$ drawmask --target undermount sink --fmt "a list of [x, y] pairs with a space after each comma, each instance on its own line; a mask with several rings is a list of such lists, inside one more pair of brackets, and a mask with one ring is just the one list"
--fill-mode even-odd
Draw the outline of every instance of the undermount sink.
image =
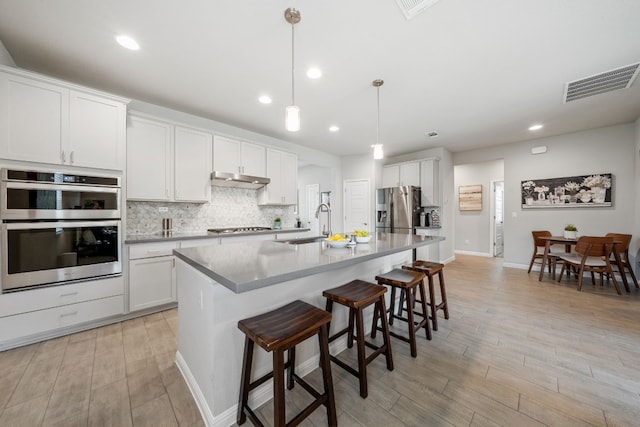
[[321, 242], [321, 241], [326, 239], [326, 237], [324, 236], [313, 236], [315, 237], [310, 237], [294, 239], [286, 240], [277, 240], [277, 242], [289, 244], [293, 245], [302, 244]]

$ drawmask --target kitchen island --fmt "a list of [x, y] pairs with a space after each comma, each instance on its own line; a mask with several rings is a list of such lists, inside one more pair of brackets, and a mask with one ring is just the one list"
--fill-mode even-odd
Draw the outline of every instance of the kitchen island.
[[[270, 241], [243, 242], [173, 250], [177, 258], [178, 308], [179, 318], [177, 363], [208, 425], [227, 426], [235, 423], [244, 340], [244, 336], [237, 328], [238, 320], [274, 309], [299, 298], [323, 309], [325, 305], [322, 291], [357, 279], [373, 281], [375, 275], [411, 261], [413, 249], [443, 241], [444, 237], [377, 233], [369, 243], [345, 248], [331, 248], [325, 241], [300, 244]], [[296, 371], [302, 376], [316, 368], [318, 364], [317, 340], [308, 340], [298, 347], [296, 355]], [[256, 377], [271, 370], [271, 355], [261, 350], [256, 350], [254, 357], [254, 372]], [[272, 383], [268, 382], [252, 392], [250, 404], [255, 407], [270, 399], [272, 394]], [[335, 309], [332, 330], [344, 327], [347, 323], [346, 310]], [[332, 343], [332, 354], [340, 351], [347, 346], [344, 339]]]

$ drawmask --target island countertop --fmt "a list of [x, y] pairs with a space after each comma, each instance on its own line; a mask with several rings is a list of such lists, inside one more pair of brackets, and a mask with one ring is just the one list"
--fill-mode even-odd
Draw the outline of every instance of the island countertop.
[[173, 250], [176, 256], [199, 271], [236, 293], [241, 293], [307, 276], [353, 265], [369, 260], [443, 241], [445, 237], [387, 233], [375, 233], [369, 243], [343, 248], [331, 248], [326, 241], [301, 244], [290, 244], [280, 241], [248, 241]]

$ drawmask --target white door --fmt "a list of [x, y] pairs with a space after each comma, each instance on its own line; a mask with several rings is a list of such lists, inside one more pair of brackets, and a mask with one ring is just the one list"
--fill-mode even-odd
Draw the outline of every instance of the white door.
[[372, 232], [370, 209], [371, 204], [370, 183], [366, 178], [361, 180], [348, 180], [344, 181], [344, 229], [345, 233], [350, 233], [356, 230], [366, 230]]
[[307, 226], [310, 230], [311, 234], [315, 236], [320, 235], [319, 220], [315, 216], [315, 212], [320, 202], [319, 184], [312, 184], [306, 186], [306, 191], [307, 217], [302, 219], [302, 220], [307, 222]]
[[504, 182], [502, 181], [493, 182], [494, 188], [494, 256], [499, 257], [503, 257], [504, 246], [503, 231], [504, 225]]

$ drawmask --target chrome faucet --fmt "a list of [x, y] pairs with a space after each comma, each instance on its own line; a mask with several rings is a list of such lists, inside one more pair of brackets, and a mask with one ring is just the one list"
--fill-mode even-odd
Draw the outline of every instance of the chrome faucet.
[[325, 203], [321, 203], [317, 208], [315, 215], [316, 218], [319, 218], [319, 215], [323, 206], [327, 209], [328, 219], [328, 230], [329, 231], [325, 232], [323, 227], [323, 232], [322, 234], [326, 236], [330, 236], [332, 235], [331, 222], [331, 209], [329, 205]]

